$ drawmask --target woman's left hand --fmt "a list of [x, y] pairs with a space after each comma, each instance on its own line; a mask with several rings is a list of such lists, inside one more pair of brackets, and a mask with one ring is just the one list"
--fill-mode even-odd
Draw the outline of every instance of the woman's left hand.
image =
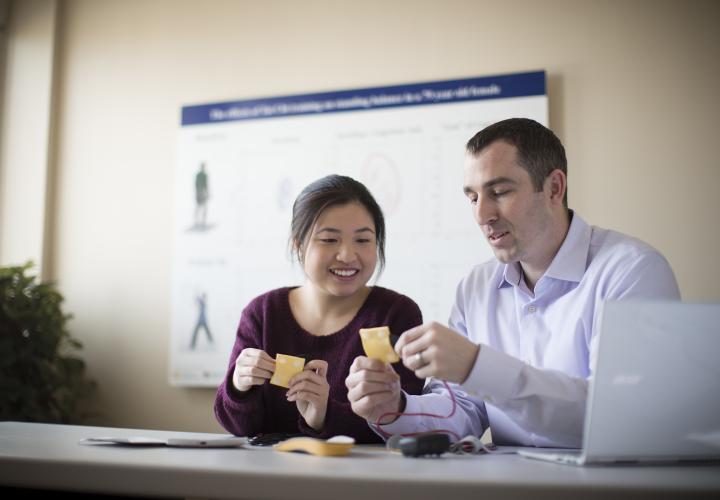
[[328, 362], [321, 360], [312, 360], [305, 365], [303, 371], [295, 376], [290, 381], [290, 385], [287, 395], [287, 400], [296, 402], [298, 410], [309, 426], [318, 431], [323, 428], [326, 415], [329, 392], [329, 385], [326, 378], [328, 366]]

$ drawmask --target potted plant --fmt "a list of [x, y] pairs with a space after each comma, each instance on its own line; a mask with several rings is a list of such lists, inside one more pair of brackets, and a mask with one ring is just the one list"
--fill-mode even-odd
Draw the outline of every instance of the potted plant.
[[86, 378], [84, 361], [76, 355], [82, 348], [81, 343], [72, 337], [65, 326], [72, 315], [62, 313], [63, 297], [53, 283], [36, 282], [36, 277], [28, 272], [34, 265], [30, 261], [22, 266], [0, 268], [0, 420], [61, 423], [79, 423], [83, 417], [79, 404], [95, 388], [95, 383]]

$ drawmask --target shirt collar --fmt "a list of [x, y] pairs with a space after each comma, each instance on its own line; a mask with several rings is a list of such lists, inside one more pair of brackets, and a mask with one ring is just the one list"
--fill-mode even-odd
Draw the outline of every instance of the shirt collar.
[[502, 273], [498, 284], [498, 288], [501, 288], [511, 286], [519, 286], [520, 282], [522, 278], [522, 273], [520, 269], [519, 263], [514, 262], [500, 267], [502, 269]]
[[[574, 282], [580, 282], [586, 270], [592, 232], [592, 228], [576, 213], [570, 210], [571, 221], [569, 229], [565, 239], [543, 276], [555, 279]], [[509, 286], [519, 286], [522, 275], [519, 263], [514, 262], [501, 266], [502, 274], [498, 276], [498, 288]]]

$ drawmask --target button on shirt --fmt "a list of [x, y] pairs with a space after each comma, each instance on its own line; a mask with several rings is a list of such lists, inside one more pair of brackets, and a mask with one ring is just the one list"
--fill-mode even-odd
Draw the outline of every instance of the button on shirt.
[[430, 413], [439, 417], [402, 416], [393, 423], [382, 427], [387, 433], [403, 433], [442, 429], [450, 430], [462, 437], [469, 434], [480, 435], [490, 424], [494, 443], [533, 446], [581, 447], [588, 380], [592, 375], [601, 305], [607, 300], [648, 299], [680, 300], [680, 294], [675, 277], [666, 259], [649, 245], [621, 233], [590, 226], [573, 212], [567, 236], [548, 269], [535, 285], [534, 293], [526, 286], [519, 263], [503, 264], [495, 260], [478, 265], [459, 284], [449, 323], [450, 327], [481, 346], [479, 354], [466, 381], [460, 385], [451, 385], [455, 392], [458, 408], [452, 419], [440, 418], [451, 412], [451, 403], [443, 382], [430, 380], [421, 396], [407, 396], [406, 413]]

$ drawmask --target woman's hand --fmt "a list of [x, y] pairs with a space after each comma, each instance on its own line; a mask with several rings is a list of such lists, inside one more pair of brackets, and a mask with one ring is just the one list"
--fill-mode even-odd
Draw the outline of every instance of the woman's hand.
[[275, 370], [275, 360], [262, 350], [253, 348], [245, 348], [238, 356], [235, 363], [235, 367], [232, 380], [234, 386], [238, 391], [243, 392], [247, 391], [254, 385], [261, 385], [271, 378]]
[[329, 394], [329, 385], [326, 378], [327, 374], [328, 362], [321, 360], [312, 360], [306, 364], [303, 371], [293, 377], [290, 381], [290, 386], [287, 395], [287, 400], [296, 402], [298, 410], [309, 426], [318, 431], [323, 428], [327, 410], [327, 405]]

